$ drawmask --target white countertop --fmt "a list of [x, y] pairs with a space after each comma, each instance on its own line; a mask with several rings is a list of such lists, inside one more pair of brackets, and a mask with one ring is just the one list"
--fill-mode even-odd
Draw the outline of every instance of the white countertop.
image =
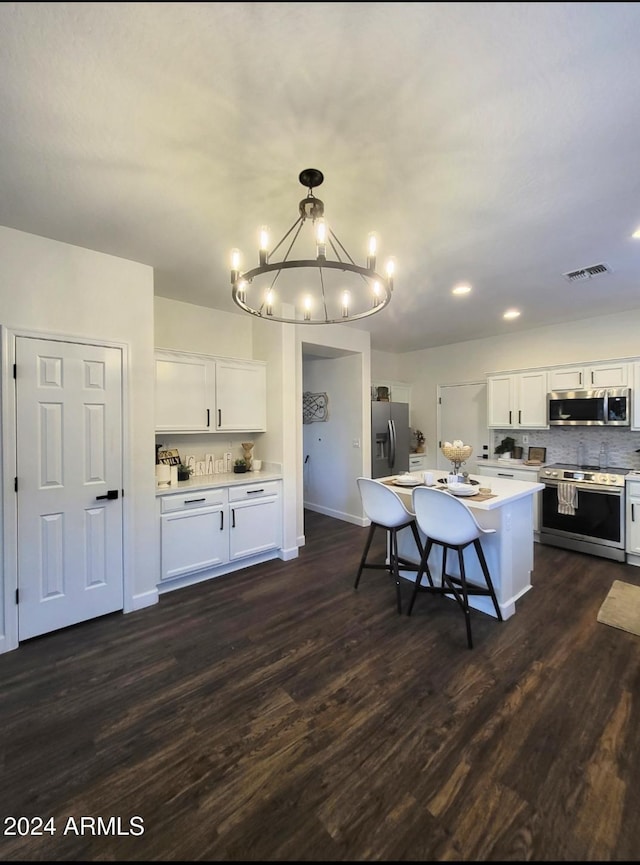
[[[474, 500], [473, 497], [458, 497], [463, 503], [474, 509], [487, 510], [494, 510], [514, 501], [531, 495], [544, 489], [544, 484], [536, 482], [522, 481], [511, 479], [488, 477], [470, 473], [470, 479], [479, 481], [479, 486], [490, 486], [494, 497], [483, 501]], [[393, 490], [402, 496], [405, 503], [410, 504], [413, 489], [399, 486], [392, 486]], [[435, 481], [446, 475], [442, 470], [432, 469], [427, 470], [432, 471]], [[379, 480], [389, 480], [398, 475], [393, 475]]]
[[186, 481], [180, 481], [175, 485], [156, 487], [156, 496], [163, 496], [175, 493], [193, 492], [199, 490], [233, 486], [244, 484], [257, 484], [282, 478], [281, 472], [265, 470], [258, 471], [252, 471], [241, 473], [222, 473], [192, 477]]

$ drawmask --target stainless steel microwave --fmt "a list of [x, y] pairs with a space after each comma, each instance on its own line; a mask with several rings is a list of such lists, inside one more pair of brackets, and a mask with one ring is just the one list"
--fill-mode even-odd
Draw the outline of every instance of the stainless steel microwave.
[[631, 406], [631, 392], [629, 388], [602, 388], [582, 391], [559, 391], [549, 393], [547, 397], [548, 412], [547, 416], [549, 425], [570, 426], [630, 426]]

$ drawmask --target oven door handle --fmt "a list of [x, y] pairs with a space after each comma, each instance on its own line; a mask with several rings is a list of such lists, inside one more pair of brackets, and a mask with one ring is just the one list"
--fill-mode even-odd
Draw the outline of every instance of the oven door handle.
[[[575, 485], [579, 493], [580, 492], [587, 492], [611, 495], [618, 497], [622, 497], [623, 493], [623, 489], [619, 487], [611, 487], [596, 485], [583, 485], [579, 483]], [[545, 486], [551, 488], [557, 488], [559, 482], [549, 482], [545, 481]]]

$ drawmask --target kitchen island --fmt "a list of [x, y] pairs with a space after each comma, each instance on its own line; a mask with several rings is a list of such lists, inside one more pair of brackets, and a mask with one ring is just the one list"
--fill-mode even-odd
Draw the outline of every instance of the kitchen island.
[[[495, 533], [482, 536], [481, 541], [503, 618], [507, 619], [516, 613], [516, 603], [531, 587], [534, 551], [534, 527], [533, 510], [534, 494], [544, 488], [542, 483], [498, 478], [488, 478], [470, 474], [470, 479], [491, 487], [491, 497], [461, 497], [460, 501], [469, 508], [482, 528], [495, 529]], [[419, 562], [419, 555], [410, 529], [405, 529], [398, 533], [399, 552], [402, 557], [414, 562]], [[468, 582], [486, 585], [474, 550], [470, 547], [465, 553], [465, 569]], [[442, 548], [434, 545], [429, 557], [429, 567], [433, 578], [438, 582], [441, 570]], [[495, 617], [495, 611], [490, 597], [474, 596], [469, 599], [472, 607]], [[412, 511], [412, 488], [390, 485]], [[454, 575], [459, 575], [457, 557], [450, 554], [447, 558], [447, 571]], [[431, 469], [435, 481], [447, 475], [442, 470]], [[407, 570], [400, 574], [413, 582], [416, 576], [415, 572]], [[387, 484], [397, 476], [379, 479]], [[441, 495], [451, 495], [443, 490]], [[424, 543], [424, 534], [419, 532]]]

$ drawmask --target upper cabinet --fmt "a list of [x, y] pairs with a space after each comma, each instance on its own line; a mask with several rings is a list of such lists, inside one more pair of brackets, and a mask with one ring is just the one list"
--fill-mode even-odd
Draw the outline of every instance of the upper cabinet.
[[249, 431], [260, 431], [266, 429], [266, 367], [264, 363], [236, 361], [230, 360], [217, 360], [216, 365], [216, 429], [222, 431], [244, 430]]
[[487, 379], [487, 411], [488, 427], [504, 429], [526, 429], [547, 428], [547, 372], [539, 370], [512, 374], [489, 375]]
[[583, 390], [591, 388], [610, 387], [624, 387], [629, 385], [629, 364], [625, 362], [603, 362], [603, 363], [554, 368], [549, 371], [549, 391], [570, 390]]
[[209, 432], [257, 432], [266, 430], [266, 363], [257, 361], [239, 361], [163, 350], [155, 353], [155, 369], [156, 430], [186, 433]]
[[[375, 380], [372, 384], [372, 400], [377, 400], [381, 398], [386, 398], [390, 401], [411, 404], [411, 384], [404, 382], [385, 380]], [[378, 388], [381, 389], [379, 393]]]
[[170, 352], [156, 352], [155, 361], [155, 425], [157, 431], [196, 432], [209, 432], [213, 421], [212, 412], [215, 405], [215, 361], [199, 356], [193, 356]]

